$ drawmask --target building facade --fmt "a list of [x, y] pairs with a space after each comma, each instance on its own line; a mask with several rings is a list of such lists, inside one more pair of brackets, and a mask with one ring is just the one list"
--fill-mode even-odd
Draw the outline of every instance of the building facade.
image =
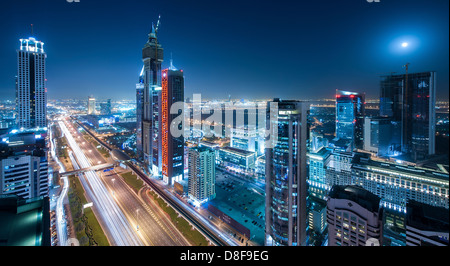
[[157, 35], [157, 31], [153, 26], [147, 42], [142, 50], [142, 57], [144, 65], [143, 80], [144, 87], [143, 92], [142, 142], [142, 149], [144, 156], [144, 162], [147, 167], [147, 171], [151, 172], [154, 176], [161, 176], [162, 166], [162, 153], [161, 155], [162, 145], [160, 135], [161, 115], [160, 117], [161, 109], [161, 65], [163, 61], [163, 48], [158, 42]]
[[205, 147], [194, 147], [189, 149], [189, 157], [188, 192], [189, 198], [195, 202], [195, 205], [199, 205], [207, 201], [214, 199], [216, 194], [215, 187], [215, 151]]
[[17, 127], [26, 129], [40, 127], [47, 127], [47, 99], [46, 76], [46, 60], [47, 56], [43, 49], [44, 43], [32, 37], [28, 39], [20, 39], [20, 47], [17, 51], [17, 64], [18, 64], [16, 80], [16, 109]]
[[25, 199], [29, 199], [48, 195], [48, 168], [47, 151], [45, 139], [46, 135], [46, 131], [42, 130], [38, 131], [30, 130], [7, 134], [1, 137], [0, 148], [0, 194], [5, 195], [15, 195]]
[[340, 139], [350, 141], [352, 150], [353, 148], [362, 149], [363, 147], [363, 130], [365, 111], [365, 95], [360, 93], [336, 90], [336, 137]]
[[410, 155], [410, 158], [414, 161], [426, 158], [427, 156], [435, 153], [435, 141], [436, 121], [435, 114], [436, 92], [436, 72], [431, 72], [411, 73], [403, 75], [394, 75], [382, 76], [380, 82], [380, 116], [390, 117], [392, 120], [401, 124], [401, 134], [402, 152]]
[[178, 110], [177, 114], [171, 114], [171, 106], [175, 103], [184, 101], [184, 78], [182, 70], [177, 70], [171, 63], [171, 67], [162, 71], [161, 113], [161, 117], [162, 165], [162, 171], [163, 181], [167, 184], [173, 185], [173, 181], [180, 181], [183, 179], [184, 171], [184, 137], [183, 135], [175, 137], [171, 134], [172, 128], [175, 126], [177, 130], [182, 130], [182, 124], [172, 125], [173, 120], [181, 114], [183, 110]]
[[306, 164], [307, 119], [307, 115], [309, 108], [308, 104], [297, 101], [283, 101], [275, 98], [274, 101], [268, 102], [266, 120], [266, 129], [270, 131], [271, 141], [277, 141], [270, 145], [266, 145], [265, 155], [266, 163], [266, 245], [277, 246], [305, 246], [307, 241], [306, 230], [307, 219], [306, 202], [307, 193], [306, 184], [307, 168]]

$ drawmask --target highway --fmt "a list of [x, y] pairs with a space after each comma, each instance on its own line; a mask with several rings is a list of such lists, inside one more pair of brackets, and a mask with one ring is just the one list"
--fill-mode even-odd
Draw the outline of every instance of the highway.
[[[79, 173], [80, 180], [86, 192], [88, 199], [92, 201], [94, 205], [94, 211], [99, 215], [96, 215], [109, 240], [111, 245], [122, 246], [139, 246], [144, 245], [133, 226], [122, 211], [108, 191], [96, 173], [92, 171], [83, 173], [85, 174]], [[59, 121], [59, 126], [66, 137], [69, 145], [73, 151], [69, 155], [72, 161], [74, 169], [87, 168], [92, 166], [88, 159], [75, 140], [64, 122]]]
[[[65, 220], [64, 209], [64, 201], [67, 195], [69, 185], [67, 176], [62, 177], [63, 181], [63, 187], [61, 192], [57, 200], [56, 207], [56, 222], [58, 241], [60, 246], [65, 246], [67, 242], [67, 224]], [[56, 150], [55, 152], [56, 147], [53, 136], [51, 128], [52, 124], [50, 127], [50, 132], [51, 154], [52, 158], [58, 163], [60, 172], [65, 172], [64, 165], [61, 163], [56, 155]]]
[[[100, 179], [110, 194], [122, 211], [145, 246], [187, 246], [191, 245], [169, 220], [166, 215], [161, 211], [159, 206], [150, 206], [139, 197], [126, 183], [116, 170], [106, 171], [108, 172], [99, 171]], [[88, 141], [85, 141], [83, 137], [77, 130], [73, 130], [73, 136], [78, 140], [78, 144], [81, 149], [85, 151], [85, 155], [92, 166], [99, 165], [106, 165], [114, 163], [111, 158], [105, 159], [93, 144]]]
[[[159, 186], [145, 174], [136, 166], [130, 162], [124, 163], [131, 169], [153, 190], [168, 203], [172, 207], [192, 224], [203, 234], [215, 245], [220, 246], [236, 246], [235, 242], [233, 241], [227, 236], [219, 229], [198, 213], [190, 208], [188, 206], [162, 187]], [[109, 147], [102, 141], [96, 136], [90, 132], [87, 127], [78, 122], [76, 123], [80, 126], [106, 148], [111, 151], [111, 148]]]

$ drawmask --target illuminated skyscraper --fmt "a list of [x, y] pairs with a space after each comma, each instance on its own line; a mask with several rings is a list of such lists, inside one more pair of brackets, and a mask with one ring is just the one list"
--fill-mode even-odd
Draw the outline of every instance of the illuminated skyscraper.
[[182, 126], [182, 125], [172, 125], [172, 121], [181, 114], [182, 110], [178, 110], [177, 114], [171, 114], [170, 109], [175, 102], [184, 102], [184, 79], [182, 70], [178, 70], [173, 66], [171, 61], [170, 68], [162, 70], [162, 81], [161, 104], [161, 132], [160, 136], [162, 144], [162, 171], [163, 181], [168, 184], [172, 185], [174, 181], [179, 181], [183, 179], [184, 167], [184, 136], [174, 137], [171, 133], [171, 126], [177, 126], [180, 131]]
[[139, 78], [139, 83], [136, 84], [136, 150], [139, 160], [143, 159], [143, 124], [144, 102], [144, 67], [143, 67], [140, 73]]
[[[276, 99], [267, 105], [266, 128], [270, 128], [270, 133], [272, 140], [276, 140], [272, 148], [266, 145], [265, 153], [266, 163], [266, 245], [287, 246], [301, 246], [305, 245], [307, 240], [306, 233], [307, 216], [306, 215], [306, 206], [307, 190], [306, 185], [307, 171], [306, 167], [307, 131], [307, 115], [309, 107], [304, 103], [296, 101], [284, 101]], [[278, 105], [278, 109], [274, 108]]]
[[17, 51], [18, 69], [16, 80], [16, 104], [17, 124], [18, 128], [26, 128], [47, 127], [47, 120], [46, 116], [47, 112], [47, 92], [46, 85], [45, 64], [47, 55], [44, 51], [44, 43], [32, 37], [28, 39], [20, 39], [20, 47]]
[[89, 96], [88, 99], [88, 114], [91, 115], [91, 114], [95, 114], [95, 98], [91, 96]]
[[337, 90], [336, 95], [336, 137], [340, 139], [347, 140], [351, 143], [351, 147], [352, 149], [356, 148], [361, 149], [363, 148], [363, 130], [365, 110], [364, 107], [364, 94], [356, 93], [355, 92], [341, 91]]
[[144, 65], [143, 80], [144, 87], [143, 92], [142, 142], [142, 149], [144, 156], [144, 161], [147, 166], [147, 170], [156, 176], [161, 175], [162, 166], [161, 161], [161, 152], [162, 148], [160, 134], [161, 116], [160, 118], [161, 108], [161, 64], [163, 61], [163, 49], [157, 39], [157, 29], [152, 24], [152, 29], [147, 42], [142, 50], [142, 56]]

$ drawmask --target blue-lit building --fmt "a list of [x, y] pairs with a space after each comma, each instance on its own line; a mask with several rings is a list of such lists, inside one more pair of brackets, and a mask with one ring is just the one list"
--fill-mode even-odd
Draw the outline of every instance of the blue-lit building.
[[401, 125], [401, 149], [403, 153], [409, 155], [409, 159], [414, 161], [424, 159], [435, 153], [435, 145], [436, 119], [435, 114], [436, 92], [436, 72], [430, 72], [412, 73], [397, 75], [392, 75], [382, 76], [380, 82], [380, 115], [386, 117], [390, 118]]
[[48, 195], [48, 169], [47, 150], [45, 138], [47, 133], [46, 129], [39, 129], [35, 130], [23, 130], [19, 131], [15, 130], [8, 134], [0, 136], [0, 195], [15, 195], [27, 199]]
[[214, 199], [216, 195], [215, 186], [215, 151], [205, 147], [194, 147], [189, 149], [188, 162], [189, 167], [188, 182], [188, 194], [190, 199], [198, 206], [210, 200]]
[[161, 116], [160, 117], [161, 109], [161, 65], [163, 61], [163, 49], [157, 38], [157, 27], [155, 28], [152, 24], [152, 31], [148, 36], [148, 40], [142, 50], [142, 59], [144, 64], [143, 77], [143, 103], [142, 126], [142, 150], [144, 157], [144, 162], [147, 167], [147, 171], [151, 172], [155, 176], [161, 176], [162, 166], [162, 146], [160, 134]]
[[143, 161], [143, 125], [144, 103], [144, 65], [139, 76], [139, 83], [136, 84], [136, 153], [139, 159]]
[[236, 148], [228, 147], [219, 148], [218, 154], [218, 158], [219, 166], [237, 172], [244, 174], [250, 172], [254, 172], [256, 159], [256, 153]]
[[363, 149], [363, 130], [365, 110], [365, 95], [360, 93], [336, 90], [336, 137], [343, 140], [346, 140], [351, 143], [351, 148]]
[[307, 120], [309, 105], [298, 101], [286, 101], [278, 99], [268, 102], [266, 116], [266, 130], [269, 130], [270, 139], [267, 140], [265, 153], [266, 163], [266, 213], [265, 217], [266, 227], [266, 245], [275, 246], [304, 246], [307, 242], [307, 235], [306, 231], [307, 219], [306, 201], [307, 195], [307, 166], [306, 162], [307, 136], [308, 131]]

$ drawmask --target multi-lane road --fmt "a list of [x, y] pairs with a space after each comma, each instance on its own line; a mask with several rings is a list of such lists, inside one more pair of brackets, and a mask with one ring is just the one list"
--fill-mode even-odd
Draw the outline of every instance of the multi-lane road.
[[[143, 201], [124, 181], [115, 170], [105, 172], [98, 172], [90, 171], [83, 173], [79, 173], [79, 177], [86, 192], [87, 198], [94, 203], [93, 209], [111, 245], [136, 245], [159, 246], [186, 246], [190, 245], [189, 241], [185, 239], [181, 233], [172, 225], [161, 211]], [[66, 136], [69, 144], [73, 152], [70, 156], [75, 169], [86, 168], [101, 164], [112, 163], [111, 159], [105, 159], [90, 142], [85, 140], [73, 124], [67, 121], [60, 121], [59, 125]]]

